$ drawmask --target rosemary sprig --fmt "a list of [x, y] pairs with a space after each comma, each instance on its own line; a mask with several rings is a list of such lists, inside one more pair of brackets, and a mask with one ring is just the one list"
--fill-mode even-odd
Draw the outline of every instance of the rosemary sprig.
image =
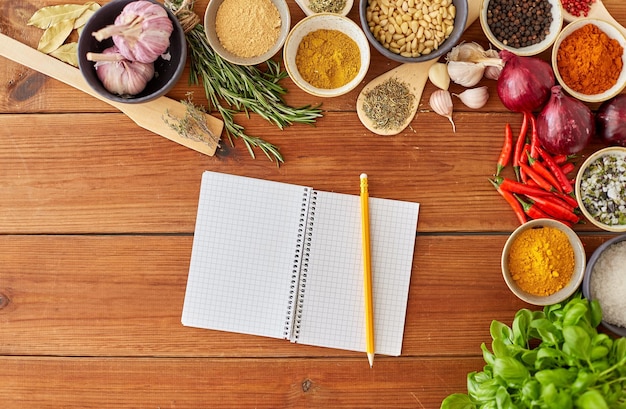
[[169, 0], [164, 3], [178, 18], [185, 29], [190, 58], [190, 81], [194, 84], [201, 83], [210, 105], [219, 112], [222, 117], [227, 135], [232, 145], [234, 137], [243, 140], [251, 156], [255, 157], [254, 149], [258, 147], [271, 161], [275, 160], [280, 163], [284, 161], [278, 147], [260, 138], [247, 135], [243, 126], [234, 122], [234, 115], [239, 112], [254, 113], [280, 128], [296, 123], [313, 124], [317, 118], [322, 116], [321, 108], [309, 105], [297, 108], [291, 107], [285, 103], [283, 96], [287, 91], [278, 82], [287, 77], [287, 73], [281, 70], [280, 64], [272, 60], [267, 60], [265, 72], [256, 66], [240, 66], [224, 60], [210, 47], [200, 20], [192, 9], [194, 0]]

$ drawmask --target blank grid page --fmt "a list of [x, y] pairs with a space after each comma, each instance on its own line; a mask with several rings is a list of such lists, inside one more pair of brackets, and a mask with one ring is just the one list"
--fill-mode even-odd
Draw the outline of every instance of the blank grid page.
[[[360, 200], [358, 196], [318, 191], [315, 209], [314, 231], [311, 243], [309, 269], [303, 303], [301, 328], [297, 342], [306, 344], [365, 352], [365, 330], [362, 251], [361, 247]], [[411, 274], [419, 204], [376, 198], [369, 198], [375, 337], [375, 353], [397, 356], [401, 353], [410, 278]]]
[[300, 211], [305, 195], [305, 187], [282, 183], [210, 172], [204, 172], [202, 180], [189, 274], [181, 323], [188, 326], [258, 335], [279, 338], [283, 337], [287, 315], [296, 243], [300, 221]]

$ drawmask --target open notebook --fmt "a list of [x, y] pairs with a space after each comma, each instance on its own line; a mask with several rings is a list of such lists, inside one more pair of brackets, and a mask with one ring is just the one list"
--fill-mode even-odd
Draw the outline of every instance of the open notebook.
[[[365, 337], [363, 277], [359, 196], [319, 191], [303, 186], [205, 171], [202, 180], [189, 272], [181, 322], [187, 326], [287, 339], [298, 343], [365, 352]], [[378, 198], [369, 198], [376, 353], [397, 356], [401, 351], [416, 232], [419, 204]], [[355, 189], [359, 184], [358, 174], [355, 180]]]

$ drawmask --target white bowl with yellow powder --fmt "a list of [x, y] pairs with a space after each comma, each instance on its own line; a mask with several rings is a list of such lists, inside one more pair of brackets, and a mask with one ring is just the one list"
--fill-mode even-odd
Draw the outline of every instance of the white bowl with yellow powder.
[[283, 49], [283, 58], [286, 70], [294, 83], [303, 90], [312, 95], [322, 97], [334, 97], [348, 93], [358, 86], [364, 78], [368, 70], [370, 62], [370, 50], [368, 40], [360, 27], [349, 18], [330, 13], [321, 13], [308, 16], [295, 25], [287, 37]]
[[507, 240], [502, 253], [501, 264], [503, 277], [507, 285], [516, 296], [527, 303], [537, 305], [551, 305], [565, 300], [579, 288], [583, 280], [586, 264], [586, 255], [582, 242], [576, 233], [568, 226], [558, 221], [550, 219], [536, 219], [525, 223], [516, 229]]
[[291, 17], [289, 7], [285, 0], [211, 0], [205, 12], [204, 21], [205, 31], [209, 44], [218, 55], [229, 62], [240, 65], [254, 65], [259, 64], [270, 59], [278, 53], [283, 45], [291, 27]]

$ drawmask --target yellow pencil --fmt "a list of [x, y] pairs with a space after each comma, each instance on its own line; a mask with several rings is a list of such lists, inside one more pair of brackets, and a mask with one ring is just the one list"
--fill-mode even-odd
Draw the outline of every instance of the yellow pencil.
[[366, 336], [366, 351], [370, 367], [373, 366], [374, 355], [375, 351], [374, 338], [374, 319], [372, 293], [371, 254], [370, 256], [370, 234], [369, 230], [368, 181], [367, 174], [364, 173], [360, 175], [360, 192], [362, 239], [362, 248], [364, 272], [364, 288], [365, 310]]

